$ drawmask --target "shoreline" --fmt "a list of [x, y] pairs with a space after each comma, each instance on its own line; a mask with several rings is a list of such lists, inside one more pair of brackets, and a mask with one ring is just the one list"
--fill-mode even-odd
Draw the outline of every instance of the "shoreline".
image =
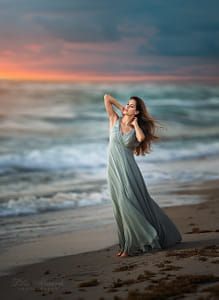
[[[82, 207], [76, 209], [65, 210], [53, 212], [48, 212], [38, 215], [26, 216], [23, 218], [16, 218], [8, 219], [12, 229], [16, 226], [28, 228], [21, 232], [17, 231], [17, 240], [10, 242], [11, 237], [9, 234], [9, 241], [1, 242], [0, 265], [0, 276], [10, 274], [15, 268], [47, 260], [47, 259], [60, 257], [68, 255], [73, 255], [90, 251], [98, 250], [117, 243], [117, 230], [111, 202], [105, 204]], [[175, 183], [151, 185], [148, 190], [153, 199], [164, 209], [167, 209], [185, 205], [192, 205], [204, 201], [200, 195], [188, 195], [189, 189], [197, 184], [193, 182], [190, 188], [181, 183], [177, 184]], [[44, 234], [45, 226], [47, 226], [49, 231]], [[188, 192], [184, 196], [182, 192], [185, 189]], [[174, 205], [170, 204], [175, 202], [179, 204]], [[39, 230], [42, 224], [43, 231]], [[107, 239], [105, 234], [107, 231]]]
[[[102, 297], [105, 299], [111, 299], [116, 295], [125, 299], [132, 288], [139, 288], [143, 293], [143, 288], [146, 284], [150, 284], [152, 280], [160, 280], [163, 275], [171, 277], [179, 274], [183, 275], [197, 275], [212, 274], [219, 277], [219, 271], [217, 267], [219, 252], [219, 239], [218, 208], [219, 180], [211, 180], [204, 182], [200, 182], [198, 185], [190, 184], [181, 185], [181, 189], [168, 192], [177, 195], [199, 195], [205, 197], [205, 201], [197, 204], [192, 204], [167, 207], [162, 208], [176, 224], [182, 234], [183, 239], [181, 243], [171, 248], [134, 257], [120, 258], [115, 256], [118, 249], [116, 230], [115, 224], [104, 225], [107, 232], [97, 228], [93, 228], [94, 233], [87, 231], [86, 236], [78, 236], [78, 239], [83, 239], [85, 248], [90, 246], [88, 251], [74, 254], [51, 258], [39, 262], [13, 268], [9, 275], [1, 275], [0, 279], [2, 288], [2, 294], [6, 298], [17, 299], [19, 295], [22, 299], [37, 299], [43, 294], [49, 299], [65, 299], [69, 295], [71, 299], [99, 299]], [[150, 278], [142, 277], [142, 281], [136, 279], [139, 275], [146, 274], [145, 271], [154, 273]], [[103, 247], [98, 250], [92, 250], [91, 248], [95, 249], [98, 240], [102, 243]], [[47, 247], [55, 247], [48, 238]], [[124, 282], [131, 279], [135, 281], [129, 284]], [[121, 280], [121, 284], [114, 284], [117, 279]], [[178, 252], [171, 256], [167, 256], [173, 251]], [[186, 258], [183, 257], [183, 251], [186, 252]], [[87, 283], [93, 279], [93, 285]], [[179, 261], [177, 255], [182, 255]], [[84, 282], [84, 286], [77, 286]], [[95, 235], [96, 241], [92, 240]], [[207, 253], [205, 248], [210, 250]], [[34, 250], [39, 251], [39, 248]], [[115, 271], [120, 268], [121, 270]]]

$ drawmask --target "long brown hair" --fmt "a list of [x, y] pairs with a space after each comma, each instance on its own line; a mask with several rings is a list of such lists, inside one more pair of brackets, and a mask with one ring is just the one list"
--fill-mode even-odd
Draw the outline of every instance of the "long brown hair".
[[146, 153], [150, 153], [152, 149], [151, 148], [152, 141], [155, 141], [160, 139], [160, 137], [155, 134], [156, 129], [157, 127], [164, 128], [161, 126], [157, 126], [157, 123], [161, 123], [160, 122], [150, 115], [143, 100], [140, 98], [136, 96], [132, 96], [128, 99], [134, 99], [136, 102], [136, 110], [140, 112], [137, 115], [136, 114], [139, 126], [142, 130], [144, 132], [145, 138], [134, 150], [134, 154], [138, 156], [141, 155], [145, 155]]

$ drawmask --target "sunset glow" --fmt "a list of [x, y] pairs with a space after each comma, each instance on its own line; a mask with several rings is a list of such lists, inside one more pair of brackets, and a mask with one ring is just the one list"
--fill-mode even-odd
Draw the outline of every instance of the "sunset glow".
[[154, 82], [161, 81], [159, 82], [180, 81], [185, 81], [187, 82], [191, 80], [194, 82], [196, 81], [215, 82], [219, 82], [219, 77], [213, 77], [215, 78], [210, 77], [196, 76], [182, 76], [148, 75], [135, 75], [137, 76], [125, 75], [115, 76], [107, 74], [100, 75], [98, 74], [70, 74], [72, 75], [58, 73], [60, 74], [50, 73], [46, 74], [45, 72], [40, 74], [34, 73], [28, 73], [22, 72], [18, 70], [13, 72], [0, 72], [0, 80], [19, 80], [42, 81], [58, 81], [81, 82], [136, 82], [141, 81]]
[[104, 2], [98, 10], [99, 3], [95, 1], [91, 4], [86, 1], [80, 4], [73, 2], [65, 1], [61, 2], [22, 0], [15, 11], [16, 3], [8, 3], [0, 0], [0, 79], [25, 80], [90, 81], [136, 81], [141, 80], [154, 81], [200, 81], [219, 82], [219, 66], [218, 57], [219, 49], [217, 25], [218, 19], [216, 7], [200, 3], [198, 10], [194, 1], [185, 2], [183, 8], [176, 3], [165, 2], [165, 6], [151, 0], [141, 4], [127, 3], [125, 13], [121, 2], [114, 6]]

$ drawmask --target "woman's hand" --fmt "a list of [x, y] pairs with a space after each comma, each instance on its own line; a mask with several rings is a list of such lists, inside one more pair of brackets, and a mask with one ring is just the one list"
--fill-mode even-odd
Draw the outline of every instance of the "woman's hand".
[[135, 128], [138, 124], [138, 119], [139, 118], [135, 117], [134, 118], [130, 124], [134, 126]]
[[140, 142], [144, 141], [145, 137], [143, 130], [141, 129], [138, 123], [138, 119], [139, 118], [135, 117], [134, 118], [130, 124], [134, 126], [136, 134], [136, 137], [139, 142]]

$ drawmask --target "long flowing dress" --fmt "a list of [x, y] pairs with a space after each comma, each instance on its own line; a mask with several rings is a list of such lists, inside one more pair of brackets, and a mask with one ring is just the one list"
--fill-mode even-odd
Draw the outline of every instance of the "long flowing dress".
[[133, 150], [138, 144], [134, 128], [127, 133], [122, 133], [120, 126], [122, 117], [120, 115], [113, 127], [110, 131], [109, 142], [107, 150], [107, 182], [109, 189], [109, 194], [112, 201], [113, 211], [117, 226], [118, 238], [120, 250], [124, 251], [131, 256], [140, 254], [155, 249], [163, 249], [174, 245], [182, 240], [181, 234], [175, 225], [153, 199], [149, 194], [143, 177], [134, 157]]

